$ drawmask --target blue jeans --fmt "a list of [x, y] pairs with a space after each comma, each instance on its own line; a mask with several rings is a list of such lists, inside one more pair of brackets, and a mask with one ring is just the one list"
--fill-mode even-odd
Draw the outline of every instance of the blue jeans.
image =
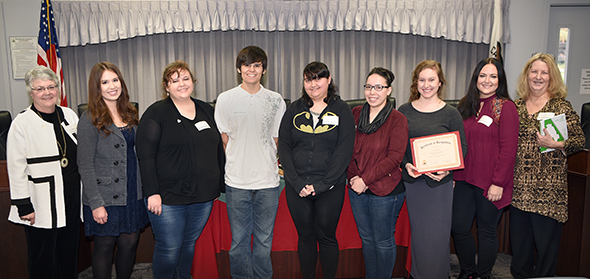
[[[159, 216], [152, 213], [148, 212], [155, 240], [155, 247], [153, 257], [153, 273], [154, 279], [183, 278], [189, 278], [193, 260], [195, 243], [207, 222], [212, 209], [213, 201], [207, 202], [184, 205], [168, 205], [162, 204], [162, 212]], [[147, 198], [145, 201], [147, 207]]]
[[397, 218], [404, 201], [405, 193], [384, 197], [364, 194], [358, 195], [353, 191], [349, 189], [349, 197], [351, 206], [359, 234], [361, 239], [367, 279], [380, 278], [391, 278], [396, 259], [396, 245], [394, 236]]
[[270, 253], [271, 253], [274, 226], [279, 202], [280, 187], [269, 188], [256, 190], [247, 190], [235, 188], [226, 185], [226, 202], [232, 237], [232, 244], [229, 252], [231, 276], [235, 279], [246, 278], [271, 278], [273, 273]]

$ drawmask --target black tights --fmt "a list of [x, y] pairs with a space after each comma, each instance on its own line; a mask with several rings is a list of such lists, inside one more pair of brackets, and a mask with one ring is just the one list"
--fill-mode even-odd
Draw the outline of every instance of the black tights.
[[136, 250], [139, 238], [139, 232], [135, 232], [130, 234], [121, 234], [116, 237], [104, 237], [94, 236], [94, 248], [92, 256], [92, 265], [93, 275], [95, 279], [111, 279], [112, 262], [113, 254], [116, 244], [117, 248], [115, 259], [116, 274], [118, 279], [129, 279], [132, 273], [134, 262], [135, 262]]
[[304, 198], [301, 198], [295, 191], [291, 185], [287, 183], [285, 187], [286, 193], [286, 198], [291, 215], [298, 233], [298, 254], [303, 278], [316, 278], [315, 273], [317, 261], [318, 245], [319, 243], [319, 255], [323, 273], [323, 278], [335, 278], [338, 264], [339, 251], [338, 244], [336, 237], [336, 231], [344, 200], [345, 192], [344, 184], [335, 185], [333, 189], [318, 195]]

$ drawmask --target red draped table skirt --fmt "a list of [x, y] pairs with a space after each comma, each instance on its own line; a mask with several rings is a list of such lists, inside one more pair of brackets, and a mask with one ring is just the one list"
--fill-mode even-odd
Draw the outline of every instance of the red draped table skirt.
[[[191, 272], [193, 278], [220, 278], [219, 274], [216, 255], [222, 251], [229, 251], [231, 246], [231, 233], [230, 226], [227, 215], [226, 203], [216, 199], [213, 205], [212, 211], [208, 222], [196, 243], [192, 269]], [[285, 196], [285, 191], [283, 190], [280, 196], [279, 205], [275, 224], [272, 251], [297, 251], [297, 232], [289, 212]], [[363, 247], [359, 236], [351, 209], [347, 190], [336, 234], [338, 241], [340, 250], [351, 249], [359, 249]], [[410, 241], [410, 226], [405, 201], [397, 221], [395, 236], [397, 245], [409, 247]], [[408, 257], [407, 265], [411, 262]]]

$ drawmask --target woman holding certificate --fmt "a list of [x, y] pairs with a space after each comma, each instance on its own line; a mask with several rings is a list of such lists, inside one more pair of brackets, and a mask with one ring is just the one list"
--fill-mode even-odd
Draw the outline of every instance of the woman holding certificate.
[[[496, 260], [498, 248], [497, 225], [504, 208], [510, 204], [512, 194], [514, 162], [517, 150], [519, 121], [515, 105], [510, 99], [502, 63], [494, 58], [487, 58], [480, 61], [473, 72], [466, 96], [461, 99], [458, 109], [462, 116], [469, 151], [465, 158], [465, 169], [454, 172], [455, 183], [453, 205], [452, 234], [461, 269], [458, 279], [479, 278], [490, 278], [492, 269]], [[476, 265], [476, 245], [471, 232], [474, 217], [477, 219], [478, 248]]]
[[394, 109], [393, 103], [388, 99], [392, 91], [391, 84], [394, 79], [393, 73], [386, 69], [378, 67], [371, 70], [364, 86], [366, 102], [363, 106], [357, 106], [352, 110], [355, 121], [357, 127], [352, 159], [348, 167], [347, 174], [349, 181], [349, 196], [352, 210], [362, 242], [363, 253], [367, 278], [391, 278], [396, 258], [396, 245], [394, 235], [397, 217], [404, 201], [405, 190], [399, 166], [404, 155], [407, 143], [408, 133], [407, 121], [404, 115]]
[[[514, 174], [514, 189], [510, 212], [510, 232], [513, 256], [511, 266], [511, 274], [516, 278], [545, 277], [554, 277], [562, 227], [568, 218], [567, 160], [567, 156], [581, 150], [585, 143], [585, 138], [580, 126], [580, 120], [569, 101], [565, 100], [567, 91], [553, 56], [549, 54], [540, 53], [533, 56], [526, 64], [520, 76], [517, 91], [520, 98], [515, 101], [520, 121], [518, 146]], [[565, 117], [567, 132], [563, 128], [561, 133], [567, 136], [564, 141], [555, 141], [545, 128], [540, 134], [540, 121], [554, 117], [559, 117], [562, 113]], [[542, 147], [553, 149], [552, 151], [541, 152]]]
[[[410, 276], [417, 279], [424, 278], [448, 278], [450, 271], [450, 239], [453, 193], [453, 178], [452, 171], [445, 170], [421, 173], [414, 162], [413, 150], [409, 141], [402, 163], [402, 170], [403, 178], [406, 189], [406, 200], [411, 228], [411, 256], [412, 264]], [[418, 64], [412, 74], [411, 94], [408, 103], [401, 105], [399, 110], [408, 120], [409, 135], [410, 139], [458, 131], [461, 145], [455, 147], [465, 155], [467, 150], [462, 118], [457, 109], [445, 103], [440, 97], [444, 91], [446, 81], [440, 63], [432, 60], [425, 60]]]

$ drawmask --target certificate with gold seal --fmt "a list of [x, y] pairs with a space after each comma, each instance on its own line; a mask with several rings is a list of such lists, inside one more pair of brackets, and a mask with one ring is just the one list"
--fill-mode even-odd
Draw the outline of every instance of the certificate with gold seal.
[[439, 134], [415, 138], [410, 139], [410, 145], [413, 157], [413, 164], [418, 170], [419, 174], [425, 173], [460, 169], [464, 169], [464, 164], [459, 131], [452, 132]]

